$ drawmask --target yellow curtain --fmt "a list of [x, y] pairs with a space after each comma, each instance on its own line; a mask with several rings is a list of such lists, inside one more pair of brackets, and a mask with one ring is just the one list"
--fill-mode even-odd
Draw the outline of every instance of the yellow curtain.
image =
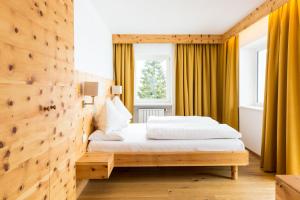
[[210, 116], [217, 119], [217, 100], [216, 87], [217, 77], [216, 77], [218, 45], [194, 44], [178, 44], [176, 54], [176, 115], [199, 115]]
[[176, 115], [192, 115], [209, 116], [223, 123], [227, 123], [238, 130], [238, 38], [234, 37], [223, 44], [177, 44], [176, 51]]
[[290, 0], [289, 2], [277, 10], [271, 13], [269, 17], [268, 48], [265, 95], [264, 112], [263, 139], [262, 146], [262, 166], [265, 171], [275, 172], [279, 174], [300, 174], [300, 81], [300, 23], [300, 4], [298, 0]]
[[133, 113], [134, 108], [134, 58], [133, 45], [131, 44], [114, 44], [113, 48], [114, 64], [114, 74], [115, 84], [117, 85], [121, 85], [123, 89], [123, 92], [121, 96], [121, 100], [131, 113]]
[[238, 130], [239, 126], [239, 117], [238, 119], [239, 114], [238, 110], [239, 102], [239, 41], [238, 36], [234, 36], [229, 39], [223, 44], [221, 45], [219, 58], [220, 60], [218, 75], [218, 92], [219, 102], [218, 117], [221, 122], [228, 124]]

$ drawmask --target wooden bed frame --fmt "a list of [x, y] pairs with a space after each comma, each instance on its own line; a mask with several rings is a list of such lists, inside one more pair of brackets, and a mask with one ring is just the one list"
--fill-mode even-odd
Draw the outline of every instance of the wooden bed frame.
[[249, 164], [249, 152], [246, 150], [242, 151], [223, 151], [183, 152], [129, 152], [125, 153], [121, 152], [114, 152], [114, 167], [149, 167], [154, 166], [158, 167], [177, 166], [231, 166], [231, 178], [235, 181], [238, 177], [238, 166], [245, 166]]

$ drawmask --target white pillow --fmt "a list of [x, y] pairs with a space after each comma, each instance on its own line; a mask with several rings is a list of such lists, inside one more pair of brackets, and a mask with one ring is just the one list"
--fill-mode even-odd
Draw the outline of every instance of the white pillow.
[[95, 131], [89, 136], [89, 140], [92, 141], [123, 141], [124, 139], [121, 134], [121, 132], [117, 131], [109, 133], [111, 134], [106, 134], [102, 131], [101, 130], [97, 130]]
[[125, 106], [118, 96], [116, 96], [113, 98], [113, 102], [116, 107], [118, 110], [124, 117], [127, 121], [130, 121], [132, 119], [132, 115]]
[[99, 129], [105, 132], [105, 134], [109, 134], [113, 132], [114, 131], [119, 131], [128, 126], [127, 120], [125, 119], [121, 113], [120, 113], [111, 100], [106, 100], [106, 102], [101, 112], [100, 117], [97, 117], [98, 123], [98, 129]]

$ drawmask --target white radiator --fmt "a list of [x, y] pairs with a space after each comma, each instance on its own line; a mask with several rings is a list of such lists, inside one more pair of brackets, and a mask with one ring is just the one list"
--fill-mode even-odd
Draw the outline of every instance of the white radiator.
[[138, 109], [138, 121], [139, 123], [143, 123], [147, 122], [149, 116], [164, 116], [164, 112], [165, 110], [160, 108], [158, 109], [149, 108], [145, 109]]

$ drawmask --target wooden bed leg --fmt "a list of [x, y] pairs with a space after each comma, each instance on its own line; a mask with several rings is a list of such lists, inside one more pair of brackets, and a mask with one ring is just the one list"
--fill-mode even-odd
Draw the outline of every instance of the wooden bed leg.
[[238, 178], [238, 166], [231, 166], [231, 177], [233, 180], [237, 180]]

